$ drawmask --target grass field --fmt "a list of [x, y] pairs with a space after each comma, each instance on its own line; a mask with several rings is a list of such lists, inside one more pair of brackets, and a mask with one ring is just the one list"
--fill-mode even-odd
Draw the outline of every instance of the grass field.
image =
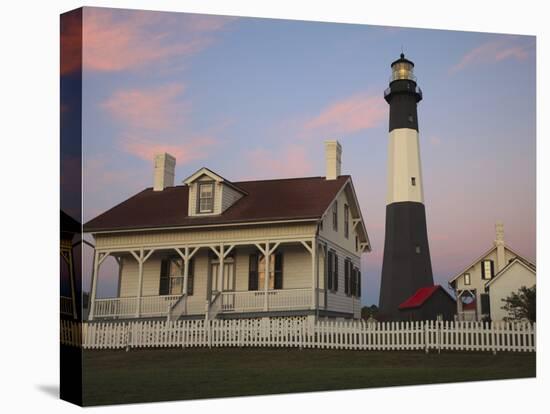
[[495, 355], [488, 353], [457, 353], [425, 354], [421, 352], [388, 352], [246, 348], [242, 349], [221, 348], [217, 349], [152, 349], [124, 351], [84, 351], [84, 405], [91, 405], [221, 397], [346, 389], [481, 380], [535, 377], [535, 354], [503, 353]]

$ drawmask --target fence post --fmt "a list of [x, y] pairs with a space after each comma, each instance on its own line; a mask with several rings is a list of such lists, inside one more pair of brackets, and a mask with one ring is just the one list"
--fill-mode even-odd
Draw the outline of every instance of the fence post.
[[424, 321], [424, 339], [425, 353], [428, 354], [429, 352], [429, 345], [428, 334], [429, 336], [428, 329], [428, 321]]
[[212, 343], [212, 322], [210, 319], [206, 319], [204, 323], [205, 323], [205, 335], [207, 336], [207, 340], [208, 348], [211, 349]]
[[130, 327], [131, 325], [130, 323], [126, 323], [125, 325], [124, 323], [125, 329], [125, 350], [127, 353], [130, 349], [130, 343], [131, 331]]

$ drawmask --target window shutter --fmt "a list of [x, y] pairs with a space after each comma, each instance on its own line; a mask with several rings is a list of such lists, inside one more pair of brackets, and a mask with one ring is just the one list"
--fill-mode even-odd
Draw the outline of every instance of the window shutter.
[[488, 294], [485, 293], [480, 295], [481, 303], [481, 313], [484, 314], [490, 314], [490, 307], [489, 294]]
[[283, 289], [283, 254], [278, 252], [275, 256], [275, 261], [274, 268], [275, 266], [275, 271], [274, 278], [275, 276], [274, 284], [274, 288], [277, 289]]
[[333, 253], [330, 251], [328, 251], [328, 268], [327, 281], [328, 289], [332, 291], [333, 285]]
[[494, 261], [491, 260], [491, 273], [490, 277], [492, 278], [494, 275]]
[[345, 263], [344, 271], [345, 269], [344, 286], [344, 290], [346, 295], [349, 295], [349, 262], [346, 258], [344, 265]]
[[361, 298], [361, 272], [358, 268], [357, 271], [358, 278], [357, 283], [357, 297]]
[[166, 258], [164, 258], [161, 262], [160, 274], [159, 295], [168, 295], [169, 293], [169, 273], [170, 259]]
[[352, 273], [352, 296], [357, 296], [357, 268], [354, 267]]
[[249, 291], [254, 291], [258, 290], [258, 255], [256, 254], [251, 254], [249, 257]]
[[194, 289], [194, 259], [189, 260], [188, 276], [187, 295], [189, 296], [193, 295]]
[[334, 291], [338, 291], [339, 273], [339, 269], [338, 262], [339, 262], [337, 254], [334, 254], [334, 261], [335, 265], [334, 276]]
[[485, 270], [485, 261], [482, 261], [481, 264], [481, 277], [482, 279], [486, 279]]

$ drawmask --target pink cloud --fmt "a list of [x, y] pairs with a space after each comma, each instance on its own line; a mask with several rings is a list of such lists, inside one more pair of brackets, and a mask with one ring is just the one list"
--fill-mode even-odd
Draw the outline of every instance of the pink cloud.
[[[251, 171], [261, 172], [261, 175], [272, 177], [294, 177], [311, 175], [313, 170], [312, 164], [308, 156], [308, 152], [305, 147], [296, 145], [290, 145], [280, 150], [274, 151], [263, 149], [256, 149], [251, 151], [246, 154], [247, 164], [247, 169]], [[258, 178], [256, 175], [254, 178]]]
[[449, 69], [449, 73], [453, 74], [475, 64], [481, 64], [494, 63], [508, 59], [512, 59], [522, 61], [527, 59], [530, 54], [529, 46], [525, 45], [511, 45], [510, 42], [505, 42], [501, 40], [496, 41], [491, 41], [484, 43], [468, 52], [462, 57], [458, 63], [454, 65]]
[[[220, 30], [233, 19], [219, 16], [173, 15], [167, 13], [146, 11], [128, 11], [94, 8], [86, 8], [84, 13], [83, 36], [83, 63], [85, 69], [99, 71], [118, 71], [130, 69], [176, 56], [190, 56], [200, 51], [212, 43], [213, 39], [209, 34]], [[171, 33], [178, 33], [177, 37], [171, 36]]]
[[359, 93], [330, 104], [325, 108], [316, 116], [306, 121], [303, 126], [303, 131], [306, 136], [322, 134], [324, 138], [333, 135], [339, 135], [352, 133], [377, 126], [387, 115], [387, 109], [379, 94], [373, 95], [365, 93]]
[[117, 91], [101, 105], [112, 117], [126, 123], [128, 127], [161, 130], [172, 127], [178, 121], [185, 117], [189, 107], [188, 103], [176, 100], [184, 92], [184, 86], [180, 84], [171, 84], [159, 87], [146, 89], [140, 89], [136, 88]]
[[131, 136], [126, 136], [120, 140], [120, 144], [123, 150], [128, 153], [147, 161], [152, 161], [155, 154], [166, 152], [172, 155], [176, 158], [178, 165], [206, 157], [209, 149], [217, 143], [216, 139], [206, 136], [199, 136], [188, 139], [182, 140], [178, 143], [170, 142], [163, 142], [156, 140]]

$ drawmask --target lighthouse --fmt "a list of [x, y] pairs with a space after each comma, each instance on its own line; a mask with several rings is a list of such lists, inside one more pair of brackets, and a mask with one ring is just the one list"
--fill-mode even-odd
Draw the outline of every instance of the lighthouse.
[[385, 239], [379, 306], [380, 316], [386, 319], [401, 319], [402, 315], [398, 309], [399, 305], [417, 292], [420, 288], [433, 285], [433, 276], [428, 242], [419, 141], [419, 125], [417, 113], [417, 105], [423, 99], [422, 90], [418, 87], [414, 73], [414, 63], [406, 58], [403, 53], [391, 65], [391, 76], [389, 86], [384, 93], [384, 97], [389, 106], [389, 129]]

